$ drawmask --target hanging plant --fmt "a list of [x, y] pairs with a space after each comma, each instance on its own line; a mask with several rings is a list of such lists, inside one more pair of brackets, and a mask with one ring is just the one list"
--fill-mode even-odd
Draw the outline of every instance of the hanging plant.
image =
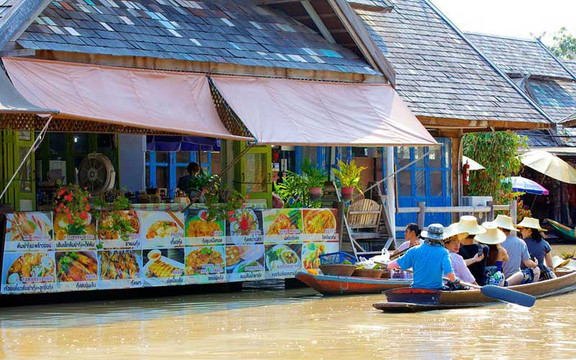
[[64, 214], [65, 222], [65, 226], [64, 227], [68, 235], [86, 235], [86, 227], [91, 221], [91, 214], [88, 212], [92, 209], [89, 203], [90, 195], [86, 188], [82, 189], [77, 185], [60, 185], [56, 193], [54, 201], [55, 209], [56, 213]]

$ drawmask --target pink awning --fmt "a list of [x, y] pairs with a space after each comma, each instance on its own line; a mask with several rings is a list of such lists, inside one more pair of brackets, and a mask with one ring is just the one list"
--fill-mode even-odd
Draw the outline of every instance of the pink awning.
[[18, 58], [4, 58], [3, 62], [9, 75], [17, 90], [29, 101], [35, 105], [61, 111], [55, 118], [97, 121], [126, 126], [163, 131], [171, 133], [203, 136], [226, 139], [247, 140], [251, 139], [232, 135], [221, 122], [211, 96], [208, 80], [204, 75], [186, 73], [133, 69]]
[[406, 106], [394, 89], [390, 85], [374, 84], [361, 84], [333, 83], [262, 78], [213, 76], [213, 80], [217, 89], [251, 132], [260, 144], [333, 146], [438, 145], [435, 140]]

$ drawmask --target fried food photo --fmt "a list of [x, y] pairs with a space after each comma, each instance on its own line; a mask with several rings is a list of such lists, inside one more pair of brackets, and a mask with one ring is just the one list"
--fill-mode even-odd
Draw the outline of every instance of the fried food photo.
[[59, 281], [66, 282], [92, 281], [96, 281], [98, 277], [98, 264], [93, 252], [61, 252], [56, 254], [57, 268], [57, 277]]
[[332, 230], [336, 228], [336, 221], [334, 215], [331, 210], [324, 209], [322, 210], [317, 210], [307, 211], [304, 218], [305, 226], [306, 233], [319, 234], [325, 233], [328, 228]]
[[218, 232], [221, 232], [222, 230], [220, 226], [217, 222], [213, 221], [207, 221], [200, 219], [195, 219], [188, 222], [186, 232], [186, 237], [204, 237], [217, 236]]
[[116, 250], [114, 251], [102, 251], [100, 257], [100, 265], [101, 263], [100, 275], [102, 280], [109, 280], [132, 279], [139, 277], [140, 267], [138, 263], [136, 254], [131, 251], [120, 251]]
[[147, 275], [148, 278], [155, 277], [159, 278], [166, 277], [182, 276], [183, 272], [181, 268], [176, 267], [162, 260], [158, 260], [153, 262], [149, 265]]
[[162, 238], [171, 236], [179, 231], [178, 225], [174, 221], [162, 220], [161, 221], [157, 221], [152, 224], [149, 228], [146, 233], [146, 238], [149, 239], [158, 238]]
[[210, 248], [202, 248], [200, 249], [194, 250], [189, 253], [186, 258], [186, 274], [190, 275], [212, 273], [222, 273], [224, 260], [221, 253]]
[[22, 284], [49, 282], [53, 281], [54, 275], [54, 262], [47, 253], [26, 253], [17, 258], [12, 264], [8, 270], [6, 281], [9, 284], [24, 283]]

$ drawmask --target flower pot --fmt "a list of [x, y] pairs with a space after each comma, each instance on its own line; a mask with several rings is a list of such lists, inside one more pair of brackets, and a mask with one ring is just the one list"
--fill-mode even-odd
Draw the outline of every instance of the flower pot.
[[316, 201], [320, 199], [322, 195], [322, 188], [320, 187], [311, 187], [313, 188], [309, 188], [309, 194], [312, 201]]
[[342, 198], [345, 200], [351, 200], [353, 195], [354, 189], [353, 187], [342, 187], [341, 190]]

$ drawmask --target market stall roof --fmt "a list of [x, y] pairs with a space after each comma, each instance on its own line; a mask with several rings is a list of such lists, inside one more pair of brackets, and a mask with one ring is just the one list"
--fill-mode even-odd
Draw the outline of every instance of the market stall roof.
[[406, 106], [392, 86], [381, 84], [338, 83], [318, 82], [281, 79], [215, 76], [212, 79], [217, 90], [254, 136], [259, 144], [332, 146], [438, 145], [434, 139]]
[[182, 136], [157, 136], [147, 136], [147, 150], [150, 151], [176, 152], [181, 151], [220, 151], [221, 147], [221, 141], [218, 139], [204, 137]]
[[59, 111], [37, 107], [24, 98], [14, 87], [2, 69], [0, 69], [0, 114], [24, 113], [25, 114], [55, 114]]
[[116, 126], [115, 131], [121, 132], [123, 128], [138, 128], [172, 134], [181, 134], [240, 140], [254, 140], [250, 137], [231, 134], [220, 119], [211, 96], [208, 80], [204, 75], [174, 72], [121, 68], [18, 58], [4, 58], [3, 62], [16, 89], [29, 101], [45, 107], [59, 109], [61, 113], [54, 117], [67, 123], [68, 119], [111, 124]]

